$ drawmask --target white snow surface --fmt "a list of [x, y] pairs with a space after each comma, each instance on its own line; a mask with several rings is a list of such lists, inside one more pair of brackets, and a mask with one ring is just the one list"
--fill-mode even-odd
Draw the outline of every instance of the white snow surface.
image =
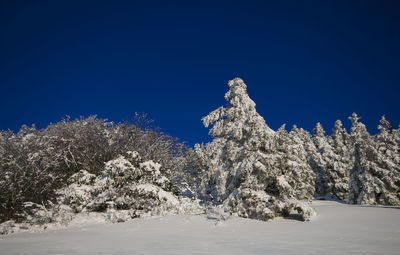
[[212, 217], [203, 214], [195, 215], [172, 215], [164, 217], [153, 217], [133, 220], [128, 222], [115, 224], [95, 224], [87, 222], [83, 224], [75, 224], [71, 227], [64, 229], [55, 229], [37, 233], [19, 233], [0, 237], [0, 253], [4, 255], [13, 254], [164, 254], [400, 254], [400, 209], [384, 207], [364, 207], [356, 205], [347, 205], [332, 201], [314, 201], [313, 204], [318, 214], [311, 222], [304, 222], [279, 218], [268, 222], [232, 217], [225, 221], [219, 221]]

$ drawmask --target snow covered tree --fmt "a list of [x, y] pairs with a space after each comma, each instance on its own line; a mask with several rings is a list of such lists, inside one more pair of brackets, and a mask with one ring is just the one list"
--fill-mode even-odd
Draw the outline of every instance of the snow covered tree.
[[310, 155], [317, 153], [308, 132], [301, 128], [300, 129], [295, 125], [289, 133], [285, 130], [285, 126], [281, 127], [276, 134], [278, 141], [278, 148], [282, 162], [280, 167], [283, 175], [285, 176], [287, 181], [292, 188], [294, 193], [293, 196], [298, 199], [303, 200], [312, 200], [315, 192], [315, 175], [309, 163]]
[[325, 132], [319, 122], [313, 130], [313, 140], [318, 152], [316, 155], [311, 155], [311, 165], [317, 175], [316, 186], [316, 197], [335, 198], [335, 199], [346, 200], [348, 193], [348, 189], [349, 175], [351, 167], [351, 149], [352, 144], [349, 141], [348, 135], [346, 131], [342, 126], [341, 120], [336, 120], [333, 130], [332, 136], [325, 136]]
[[397, 148], [400, 148], [400, 124], [399, 124], [397, 129], [393, 129], [392, 134], [393, 132], [393, 138], [397, 146]]
[[331, 145], [333, 152], [327, 162], [327, 166], [329, 179], [328, 187], [329, 185], [330, 194], [338, 199], [342, 200], [346, 200], [349, 192], [349, 181], [350, 171], [352, 168], [353, 161], [352, 154], [352, 146], [349, 135], [346, 131], [342, 126], [342, 122], [338, 119], [335, 123], [331, 137], [330, 136], [329, 142]]
[[214, 138], [213, 142], [207, 145], [207, 152], [211, 160], [209, 167], [214, 177], [215, 189], [211, 192], [213, 197], [220, 202], [227, 198], [232, 191], [240, 185], [253, 170], [253, 165], [258, 159], [262, 158], [261, 153], [265, 152], [269, 147], [269, 143], [274, 133], [266, 124], [264, 120], [256, 111], [255, 104], [249, 97], [247, 93], [247, 87], [241, 79], [237, 78], [228, 82], [230, 89], [226, 94], [225, 98], [228, 102], [227, 108], [221, 107], [211, 113], [207, 116], [203, 118], [203, 122], [206, 127], [213, 123], [213, 126], [208, 133]]
[[313, 130], [313, 134], [312, 138], [316, 149], [316, 153], [312, 153], [310, 156], [310, 164], [312, 168], [316, 175], [315, 190], [315, 195], [318, 199], [318, 197], [325, 197], [330, 194], [329, 185], [330, 180], [329, 176], [326, 159], [327, 161], [328, 154], [330, 154], [332, 149], [328, 142], [326, 135], [325, 137], [325, 132], [321, 124], [318, 122]]
[[183, 173], [179, 184], [181, 193], [188, 197], [195, 198], [205, 199], [204, 195], [207, 193], [204, 180], [211, 179], [208, 175], [207, 167], [207, 157], [205, 148], [204, 144], [195, 144], [193, 149], [189, 149], [186, 154], [184, 165], [182, 169]]
[[378, 187], [376, 191], [377, 192], [376, 199], [376, 203], [388, 205], [400, 205], [400, 150], [395, 140], [395, 136], [393, 128], [383, 115], [378, 128], [380, 132], [375, 136], [376, 156], [374, 157], [375, 165], [375, 170], [373, 173], [379, 181], [375, 180]]
[[[247, 87], [241, 79], [237, 78], [228, 82], [230, 89], [224, 97], [228, 102], [227, 107], [220, 107], [202, 119], [206, 127], [213, 125], [208, 133], [215, 139], [206, 146], [208, 179], [205, 186], [211, 199], [218, 203], [223, 203], [226, 210], [241, 216], [266, 220], [279, 215], [287, 215], [293, 208], [302, 214], [304, 219], [308, 220], [313, 213], [312, 209], [305, 204], [296, 200], [296, 192], [286, 179], [285, 172], [280, 166], [279, 154], [275, 145], [275, 132], [267, 126], [264, 120], [256, 111], [255, 104], [249, 97], [247, 93]], [[298, 195], [303, 199], [307, 196]]]
[[357, 121], [360, 119], [356, 113], [353, 113], [351, 117], [348, 118], [352, 121], [351, 131], [351, 135], [352, 141], [354, 145], [354, 165], [352, 170], [350, 174], [349, 189], [349, 193], [348, 202], [354, 204], [370, 203], [368, 196], [371, 194], [371, 188], [368, 184], [372, 183], [370, 174], [367, 171], [368, 167], [368, 163], [366, 151], [371, 142], [371, 138], [369, 134], [366, 129], [365, 125]]
[[364, 125], [358, 122], [358, 116], [354, 113], [350, 119], [352, 120], [352, 127], [351, 134], [354, 144], [354, 166], [351, 172], [350, 179], [350, 185], [349, 202], [360, 204], [373, 204], [400, 205], [399, 187], [400, 183], [399, 175], [400, 171], [398, 162], [398, 152], [392, 141], [391, 132], [391, 127], [384, 117], [381, 119], [380, 132], [374, 140], [368, 133]]

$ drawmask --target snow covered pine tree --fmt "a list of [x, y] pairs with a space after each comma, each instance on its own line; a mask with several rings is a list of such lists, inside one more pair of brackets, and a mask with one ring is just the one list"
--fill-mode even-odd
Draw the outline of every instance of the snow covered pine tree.
[[299, 129], [295, 124], [289, 133], [284, 129], [285, 125], [281, 127], [276, 134], [278, 143], [277, 146], [280, 158], [281, 158], [279, 168], [289, 184], [292, 188], [291, 196], [292, 196], [300, 200], [307, 200], [311, 201], [314, 197], [315, 189], [315, 174], [310, 166], [309, 162], [313, 155], [318, 155], [315, 147], [308, 132], [301, 128]]
[[350, 118], [352, 122], [351, 135], [354, 145], [354, 166], [351, 172], [350, 179], [350, 184], [349, 203], [360, 204], [373, 204], [400, 205], [400, 192], [399, 194], [400, 175], [398, 151], [396, 153], [396, 147], [392, 137], [392, 131], [389, 122], [384, 118], [381, 119], [381, 125], [378, 127], [381, 131], [375, 138], [370, 136], [366, 129], [364, 124], [357, 122], [360, 118], [354, 113]]
[[327, 161], [327, 165], [329, 177], [330, 182], [329, 185], [330, 194], [334, 197], [341, 200], [347, 200], [348, 195], [349, 191], [349, 182], [350, 170], [352, 169], [354, 160], [353, 157], [352, 148], [350, 139], [350, 135], [347, 133], [346, 129], [342, 127], [342, 122], [339, 120], [337, 120], [334, 125], [333, 131], [331, 135], [328, 140], [331, 145], [333, 153], [328, 156]]
[[208, 178], [203, 179], [205, 191], [216, 204], [220, 204], [225, 212], [234, 213], [242, 217], [266, 220], [279, 216], [288, 216], [294, 209], [300, 214], [303, 220], [309, 220], [315, 212], [306, 202], [297, 200], [293, 188], [288, 182], [285, 169], [280, 168], [279, 154], [276, 148], [275, 132], [267, 126], [263, 118], [257, 113], [254, 102], [248, 97], [246, 84], [239, 77], [228, 82], [230, 89], [224, 97], [228, 102], [227, 107], [220, 107], [202, 119], [205, 126], [214, 125], [208, 133], [215, 139], [206, 145], [205, 152], [208, 158], [207, 165]]
[[327, 161], [329, 156], [332, 154], [332, 149], [325, 134], [325, 132], [321, 124], [318, 122], [313, 130], [313, 134], [312, 138], [317, 152], [311, 155], [311, 160], [310, 164], [314, 171], [316, 175], [315, 195], [317, 198], [328, 197], [330, 192], [329, 185], [330, 181], [327, 167], [328, 163]]
[[336, 120], [333, 130], [332, 136], [326, 136], [321, 124], [318, 122], [313, 131], [313, 140], [318, 152], [317, 155], [312, 155], [311, 165], [313, 168], [317, 176], [316, 185], [316, 198], [331, 198], [343, 200], [347, 200], [348, 190], [349, 175], [352, 163], [350, 150], [351, 146], [349, 142], [349, 136], [344, 128], [342, 128], [342, 124], [340, 120]]

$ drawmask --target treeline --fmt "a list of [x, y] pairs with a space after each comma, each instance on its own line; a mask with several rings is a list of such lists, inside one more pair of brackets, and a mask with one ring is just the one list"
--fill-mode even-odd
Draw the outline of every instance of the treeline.
[[195, 146], [194, 152], [193, 169], [198, 169], [201, 176], [197, 193], [205, 199], [223, 204], [227, 210], [244, 217], [264, 219], [287, 215], [289, 211], [295, 209], [307, 220], [312, 213], [311, 209], [300, 202], [318, 198], [343, 200], [353, 204], [387, 205], [400, 206], [400, 129], [394, 129], [384, 117], [380, 120], [379, 133], [374, 136], [368, 133], [364, 124], [359, 121], [359, 117], [354, 113], [349, 118], [352, 124], [350, 134], [343, 128], [340, 120], [336, 121], [331, 135], [327, 136], [322, 126], [318, 123], [311, 134], [305, 130], [295, 126], [288, 132], [284, 125], [275, 132], [268, 127], [263, 118], [256, 112], [255, 104], [247, 95], [247, 87], [241, 79], [237, 78], [228, 83], [230, 89], [225, 96], [227, 103], [226, 107], [220, 107], [203, 118], [204, 126], [212, 126], [209, 133], [214, 139], [208, 144]]
[[333, 131], [332, 136], [325, 136], [324, 131], [321, 125], [317, 124], [313, 131], [313, 141], [318, 154], [311, 157], [311, 164], [316, 174], [316, 194], [320, 196], [331, 196], [348, 202], [354, 204], [370, 204], [391, 205], [396, 206], [400, 205], [400, 129], [394, 129], [383, 115], [378, 126], [379, 133], [375, 135], [370, 135], [367, 131], [365, 125], [359, 121], [358, 115], [354, 113], [349, 118], [352, 124], [350, 134], [343, 128], [340, 120], [336, 121]]

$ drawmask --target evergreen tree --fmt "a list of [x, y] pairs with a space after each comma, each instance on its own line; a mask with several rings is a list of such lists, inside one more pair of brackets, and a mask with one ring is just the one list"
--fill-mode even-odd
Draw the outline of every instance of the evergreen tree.
[[332, 134], [329, 140], [331, 146], [333, 151], [331, 158], [328, 162], [327, 166], [329, 179], [329, 185], [330, 194], [338, 199], [342, 200], [346, 200], [349, 192], [349, 181], [350, 171], [352, 168], [352, 157], [350, 137], [345, 128], [342, 127], [342, 123], [339, 119], [335, 123]]
[[351, 134], [354, 144], [354, 166], [351, 172], [350, 179], [350, 185], [349, 202], [360, 204], [375, 204], [396, 205], [400, 204], [399, 186], [400, 182], [398, 158], [398, 150], [393, 142], [392, 133], [390, 125], [385, 118], [381, 118], [380, 132], [375, 138], [371, 137], [363, 124], [358, 122], [358, 116], [354, 113], [351, 118], [352, 122], [352, 127]]
[[397, 148], [400, 148], [400, 123], [398, 126], [398, 129], [393, 129], [393, 138], [396, 144]]
[[378, 186], [376, 198], [376, 204], [395, 205], [400, 205], [400, 151], [395, 139], [395, 135], [392, 127], [383, 115], [378, 128], [380, 132], [375, 137], [375, 143], [376, 147], [374, 161], [375, 170], [373, 173], [379, 181], [375, 180]]
[[315, 145], [316, 153], [312, 153], [310, 156], [310, 164], [312, 168], [316, 175], [315, 190], [315, 195], [318, 199], [318, 197], [324, 197], [328, 196], [330, 192], [329, 185], [330, 180], [329, 179], [329, 175], [327, 167], [327, 157], [331, 154], [332, 150], [331, 146], [329, 145], [327, 137], [325, 136], [325, 132], [321, 124], [318, 122], [313, 130], [313, 134], [312, 139]]
[[369, 203], [369, 196], [371, 192], [371, 188], [368, 183], [371, 183], [371, 175], [369, 175], [367, 171], [368, 166], [367, 153], [366, 155], [367, 148], [371, 142], [371, 138], [369, 134], [366, 129], [365, 125], [357, 121], [360, 119], [356, 113], [353, 113], [351, 117], [348, 118], [352, 121], [351, 132], [351, 138], [354, 145], [354, 165], [352, 169], [350, 174], [349, 187], [349, 193], [348, 202], [354, 204], [360, 204]]
[[309, 163], [310, 156], [308, 155], [315, 154], [316, 151], [308, 132], [303, 129], [294, 126], [288, 134], [284, 129], [284, 125], [277, 131], [278, 141], [278, 148], [281, 153], [280, 155], [284, 160], [281, 166], [282, 170], [282, 174], [286, 177], [287, 181], [294, 191], [294, 197], [301, 200], [305, 199], [308, 200], [312, 200], [315, 192], [315, 175]]
[[211, 173], [211, 183], [212, 188], [209, 188], [211, 196], [217, 201], [221, 202], [228, 197], [231, 192], [246, 180], [254, 168], [253, 164], [262, 159], [266, 151], [270, 148], [270, 144], [274, 131], [268, 127], [263, 118], [257, 112], [255, 108], [255, 103], [249, 97], [247, 93], [247, 87], [241, 79], [237, 78], [228, 82], [230, 90], [226, 93], [225, 98], [228, 102], [227, 108], [220, 107], [202, 119], [205, 126], [214, 125], [208, 133], [215, 139], [208, 144], [206, 149], [209, 159], [208, 168]]
[[[314, 211], [307, 204], [297, 201], [295, 197], [308, 198], [303, 192], [307, 193], [307, 188], [297, 184], [302, 181], [302, 171], [295, 171], [299, 178], [293, 181], [292, 186], [288, 183], [292, 176], [286, 175], [287, 171], [282, 166], [282, 161], [275, 144], [276, 139], [275, 132], [269, 128], [262, 117], [256, 112], [255, 104], [249, 97], [247, 93], [247, 87], [241, 79], [237, 78], [228, 82], [230, 89], [224, 97], [228, 102], [227, 107], [220, 107], [202, 119], [205, 127], [214, 124], [209, 133], [214, 139], [206, 147], [208, 177], [206, 189], [213, 200], [218, 203], [222, 203], [225, 210], [243, 217], [255, 218], [265, 220], [281, 215], [288, 215], [293, 208], [302, 215], [304, 220], [309, 220]], [[295, 193], [300, 190], [299, 194]]]

